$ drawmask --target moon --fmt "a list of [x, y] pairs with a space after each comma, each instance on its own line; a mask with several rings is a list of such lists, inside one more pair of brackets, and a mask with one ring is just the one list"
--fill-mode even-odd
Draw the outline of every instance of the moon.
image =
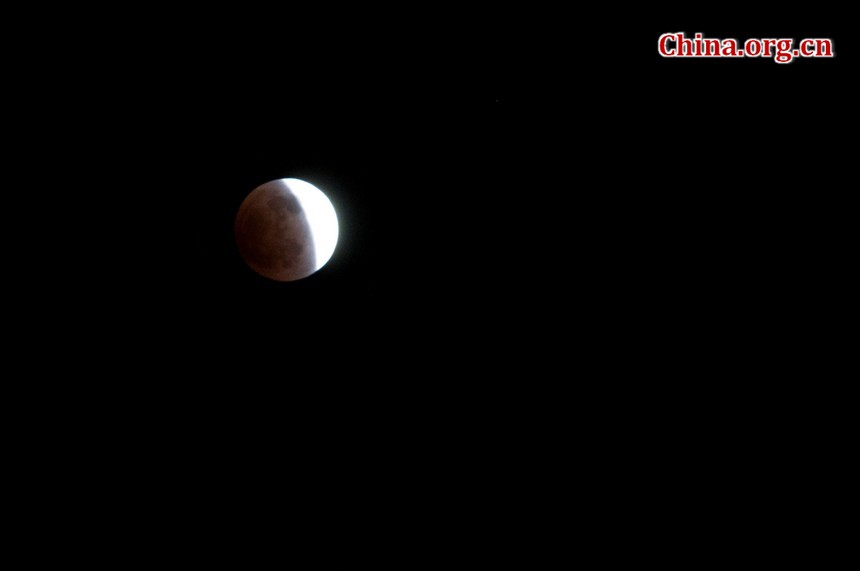
[[239, 253], [251, 269], [264, 277], [278, 281], [293, 281], [305, 278], [316, 272], [328, 262], [334, 252], [338, 239], [338, 221], [333, 205], [325, 194], [313, 184], [300, 179], [285, 178], [268, 182], [255, 188], [243, 201], [238, 211], [235, 222], [235, 235]]

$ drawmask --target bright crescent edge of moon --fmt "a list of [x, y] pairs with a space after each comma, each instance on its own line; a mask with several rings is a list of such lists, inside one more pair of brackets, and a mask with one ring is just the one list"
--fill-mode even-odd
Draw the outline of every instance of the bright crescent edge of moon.
[[333, 254], [339, 237], [339, 226], [335, 210], [330, 200], [321, 190], [312, 184], [300, 179], [287, 178], [281, 180], [292, 192], [301, 205], [309, 224], [314, 245], [315, 261], [314, 271], [321, 269], [329, 260]]

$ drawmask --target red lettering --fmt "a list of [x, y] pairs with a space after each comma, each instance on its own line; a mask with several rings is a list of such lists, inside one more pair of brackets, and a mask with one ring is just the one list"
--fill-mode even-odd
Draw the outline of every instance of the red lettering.
[[676, 34], [670, 33], [660, 35], [658, 43], [658, 51], [662, 57], [672, 57], [676, 55], [676, 51], [674, 47], [670, 48], [666, 47], [669, 41], [676, 42], [675, 35]]

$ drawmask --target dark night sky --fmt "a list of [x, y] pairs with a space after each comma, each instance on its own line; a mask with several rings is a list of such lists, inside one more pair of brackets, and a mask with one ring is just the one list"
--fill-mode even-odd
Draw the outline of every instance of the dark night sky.
[[[40, 162], [27, 176], [71, 181], [49, 206], [61, 235], [35, 241], [58, 256], [55, 267], [25, 259], [44, 273], [28, 337], [83, 340], [64, 362], [93, 381], [57, 390], [58, 407], [72, 398], [98, 408], [97, 435], [139, 420], [113, 448], [150, 450], [150, 469], [169, 465], [177, 476], [160, 497], [183, 497], [188, 521], [208, 520], [194, 541], [204, 550], [214, 536], [266, 543], [273, 529], [257, 507], [270, 504], [301, 512], [301, 532], [331, 560], [364, 561], [386, 541], [420, 543], [404, 522], [457, 527], [466, 496], [476, 521], [487, 514], [499, 524], [530, 509], [517, 499], [498, 505], [513, 473], [541, 505], [559, 498], [545, 491], [564, 478], [562, 456], [600, 467], [591, 475], [647, 511], [655, 508], [617, 480], [613, 450], [653, 475], [683, 462], [704, 466], [742, 431], [765, 425], [762, 403], [804, 397], [800, 389], [739, 383], [742, 360], [767, 356], [815, 315], [799, 298], [828, 313], [840, 283], [847, 182], [839, 175], [846, 154], [848, 85], [845, 69], [853, 49], [835, 28], [835, 16], [793, 18], [791, 25], [761, 24], [747, 13], [742, 26], [714, 14], [633, 14], [618, 27], [515, 10], [454, 18], [442, 11], [402, 15], [396, 24], [358, 7], [355, 14], [293, 13], [293, 22], [248, 10], [153, 18], [145, 33], [123, 32], [40, 67], [42, 86], [66, 77], [64, 98], [45, 88], [32, 90], [44, 126], [21, 146], [40, 149]], [[241, 200], [256, 186], [281, 176], [306, 179], [328, 192], [340, 218], [340, 242], [328, 266], [304, 281], [278, 284], [259, 277], [242, 263], [233, 241], [232, 223]], [[682, 30], [716, 36], [833, 36], [838, 58], [777, 65], [771, 61], [666, 61], [655, 54], [659, 33]], [[107, 48], [123, 53], [121, 66], [102, 55]], [[47, 202], [35, 192], [38, 216], [46, 216]], [[12, 277], [31, 289], [28, 269]], [[732, 427], [715, 420], [731, 411]]]
[[[831, 188], [832, 170], [823, 165], [838, 159], [836, 145], [843, 78], [839, 61], [808, 60], [780, 66], [770, 61], [666, 61], [655, 55], [654, 38], [666, 27], [718, 36], [833, 35], [826, 26], [810, 25], [808, 31], [687, 24], [679, 19], [607, 44], [603, 36], [587, 34], [584, 44], [602, 46], [597, 55], [570, 55], [571, 41], [562, 28], [518, 42], [491, 32], [492, 42], [474, 42], [467, 27], [444, 42], [434, 36], [362, 34], [332, 44], [305, 32], [286, 42], [274, 33], [250, 39], [242, 34], [223, 46], [223, 32], [201, 41], [187, 64], [168, 64], [169, 78], [141, 127], [153, 119], [161, 132], [152, 153], [132, 157], [145, 162], [160, 189], [151, 195], [156, 236], [165, 209], [171, 226], [152, 261], [165, 295], [210, 317], [214, 307], [231, 314], [215, 328], [231, 339], [232, 318], [247, 320], [250, 331], [284, 342], [303, 342], [301, 329], [329, 322], [363, 355], [375, 354], [390, 343], [398, 351], [445, 351], [446, 342], [473, 343], [460, 321], [473, 319], [477, 332], [504, 346], [535, 342], [545, 320], [584, 322], [599, 329], [605, 320], [659, 311], [672, 317], [724, 311], [748, 297], [748, 281], [774, 283], [796, 249], [778, 246], [799, 240], [794, 215], [829, 207], [812, 185]], [[295, 284], [271, 284], [248, 271], [238, 258], [232, 239], [232, 219], [242, 198], [258, 184], [283, 176], [306, 178], [331, 193], [343, 225], [336, 256], [320, 274]], [[403, 59], [391, 55], [390, 44], [402, 45]], [[371, 337], [380, 341], [374, 349], [364, 347]], [[812, 137], [802, 153], [801, 137]]]
[[[836, 211], [844, 185], [836, 173], [844, 155], [845, 109], [851, 94], [844, 69], [853, 49], [833, 27], [839, 18], [823, 11], [777, 21], [747, 13], [740, 25], [730, 14], [677, 12], [634, 14], [615, 28], [512, 9], [450, 19], [444, 10], [420, 12], [390, 26], [363, 9], [333, 17], [311, 9], [296, 11], [289, 23], [248, 10], [137, 16], [140, 26], [87, 36], [22, 71], [28, 77], [18, 85], [22, 103], [9, 111], [29, 127], [17, 149], [41, 159], [25, 172], [27, 180], [52, 177], [65, 182], [48, 209], [38, 197], [33, 211], [54, 216], [64, 248], [45, 238], [59, 269], [28, 259], [51, 278], [74, 273], [93, 309], [116, 292], [128, 292], [121, 310], [169, 321], [189, 314], [188, 325], [230, 344], [231, 318], [248, 319], [248, 328], [266, 337], [272, 324], [291, 323], [294, 327], [272, 334], [289, 336], [316, 323], [315, 312], [323, 307], [350, 338], [370, 319], [383, 324], [374, 333], [401, 347], [429, 330], [473, 315], [482, 332], [512, 341], [529, 328], [507, 327], [520, 320], [573, 322], [565, 316], [577, 306], [590, 317], [606, 311], [640, 312], [664, 302], [671, 310], [701, 282], [703, 295], [713, 282], [732, 278], [734, 260], [767, 273], [752, 253], [758, 245], [779, 257], [780, 244], [792, 239], [793, 217], [815, 212], [814, 225]], [[260, 183], [284, 176], [307, 178], [330, 193], [342, 222], [341, 241], [329, 266], [305, 282], [274, 285], [244, 268], [233, 245], [232, 220], [243, 197]], [[714, 36], [825, 36], [836, 38], [836, 59], [799, 61], [783, 66], [764, 60], [717, 61], [660, 59], [655, 39], [667, 29]], [[336, 32], [332, 22], [372, 22]], [[453, 337], [467, 337], [466, 329], [453, 327]]]

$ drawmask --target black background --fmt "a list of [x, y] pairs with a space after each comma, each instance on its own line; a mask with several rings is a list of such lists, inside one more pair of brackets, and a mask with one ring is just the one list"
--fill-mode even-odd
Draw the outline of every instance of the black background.
[[[19, 139], [39, 159], [25, 173], [33, 200], [15, 237], [35, 247], [10, 274], [33, 296], [19, 339], [57, 345], [56, 359], [75, 381], [50, 382], [37, 392], [39, 405], [59, 411], [69, 432], [49, 431], [52, 453], [64, 470], [86, 474], [102, 462], [113, 466], [112, 477], [82, 478], [120, 499], [119, 513], [157, 521], [152, 543], [238, 560], [296, 543], [313, 546], [318, 561], [422, 561], [449, 549], [470, 546], [483, 554], [517, 551], [528, 561], [559, 533], [550, 505], [602, 505], [578, 537], [611, 544], [614, 510], [633, 510], [636, 529], [649, 526], [642, 513], [662, 514], [675, 522], [720, 512], [742, 493], [779, 494], [773, 475], [804, 448], [812, 409], [795, 405], [814, 396], [802, 385], [778, 386], [775, 369], [823, 366], [805, 361], [808, 331], [828, 331], [817, 320], [840, 310], [848, 180], [843, 177], [851, 93], [845, 70], [853, 48], [837, 30], [838, 16], [824, 13], [782, 19], [679, 12], [575, 15], [501, 7], [472, 15], [430, 6], [398, 13], [326, 6], [276, 12], [231, 9], [169, 14], [140, 12], [90, 35], [80, 33], [38, 65], [24, 65], [23, 100], [9, 115], [38, 123]], [[304, 281], [278, 284], [255, 275], [239, 258], [231, 228], [239, 204], [254, 187], [278, 177], [301, 177], [328, 192], [340, 219], [340, 241], [330, 264]], [[657, 37], [675, 30], [715, 37], [832, 37], [837, 56], [830, 60], [681, 60], [657, 56]], [[682, 526], [670, 528], [693, 543], [707, 540]], [[59, 230], [31, 237], [33, 223]], [[679, 501], [655, 502], [655, 492]]]

